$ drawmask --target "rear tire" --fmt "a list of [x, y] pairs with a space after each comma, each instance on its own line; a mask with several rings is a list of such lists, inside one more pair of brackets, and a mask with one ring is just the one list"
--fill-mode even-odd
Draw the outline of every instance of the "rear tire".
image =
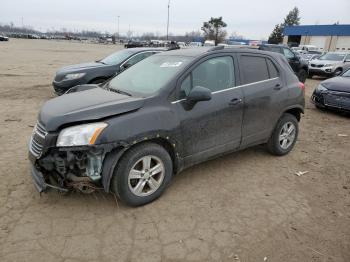
[[298, 73], [298, 77], [300, 82], [305, 83], [306, 79], [308, 75], [306, 70], [305, 69], [301, 69]]
[[158, 198], [164, 191], [171, 181], [173, 172], [173, 167], [172, 160], [168, 152], [160, 145], [153, 143], [143, 143], [128, 150], [120, 160], [114, 171], [111, 186], [112, 191], [116, 193], [121, 200], [128, 205], [133, 206], [139, 206], [147, 204]]
[[293, 148], [297, 140], [299, 128], [298, 130], [298, 122], [295, 116], [286, 112], [279, 120], [267, 144], [267, 148], [270, 153], [274, 155], [281, 156], [288, 154]]

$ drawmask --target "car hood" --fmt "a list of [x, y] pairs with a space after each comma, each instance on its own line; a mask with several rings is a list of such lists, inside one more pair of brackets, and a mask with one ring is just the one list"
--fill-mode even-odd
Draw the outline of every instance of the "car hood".
[[350, 77], [344, 77], [338, 76], [340, 77], [336, 77], [328, 79], [320, 83], [323, 85], [323, 86], [329, 90], [343, 92], [349, 92], [350, 94]]
[[332, 64], [330, 65], [341, 63], [341, 61], [324, 60], [323, 60], [316, 59], [312, 60], [311, 59], [310, 63], [318, 65], [321, 64], [323, 65], [328, 64]]
[[57, 74], [62, 74], [71, 73], [77, 71], [83, 71], [89, 69], [95, 68], [109, 66], [102, 63], [96, 62], [90, 62], [88, 63], [77, 64], [75, 65], [66, 66], [57, 71]]
[[44, 125], [47, 131], [56, 131], [60, 126], [75, 122], [92, 121], [136, 110], [142, 107], [144, 103], [144, 99], [142, 98], [133, 97], [113, 92], [100, 88], [95, 88], [85, 91], [67, 94], [47, 101], [43, 106], [38, 117], [39, 122]]

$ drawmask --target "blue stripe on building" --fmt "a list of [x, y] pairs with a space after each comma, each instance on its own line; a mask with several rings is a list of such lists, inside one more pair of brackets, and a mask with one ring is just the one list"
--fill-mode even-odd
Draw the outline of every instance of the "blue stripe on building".
[[340, 25], [334, 24], [336, 25], [308, 25], [292, 26], [288, 26], [284, 28], [283, 34], [286, 36], [300, 36], [298, 35], [307, 36], [350, 36], [350, 24], [346, 25], [344, 24]]

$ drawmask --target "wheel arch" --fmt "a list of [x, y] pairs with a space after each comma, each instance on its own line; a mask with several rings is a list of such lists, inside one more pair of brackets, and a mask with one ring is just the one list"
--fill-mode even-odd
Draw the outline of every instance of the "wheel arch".
[[174, 174], [178, 173], [182, 167], [182, 162], [178, 154], [175, 149], [176, 145], [171, 143], [167, 138], [160, 137], [157, 137], [146, 140], [144, 140], [137, 142], [132, 143], [134, 144], [128, 145], [124, 145], [116, 147], [108, 153], [107, 153], [105, 158], [103, 162], [102, 175], [102, 183], [103, 187], [106, 192], [110, 192], [110, 185], [113, 175], [114, 170], [118, 164], [121, 158], [127, 151], [136, 146], [147, 143], [152, 143], [157, 144], [163, 147], [169, 154], [171, 158], [173, 166], [173, 170]]
[[301, 116], [301, 114], [305, 113], [304, 112], [301, 108], [297, 107], [292, 107], [294, 108], [290, 108], [284, 111], [282, 115], [286, 113], [288, 113], [294, 116], [295, 116], [298, 121], [299, 122], [300, 122]]

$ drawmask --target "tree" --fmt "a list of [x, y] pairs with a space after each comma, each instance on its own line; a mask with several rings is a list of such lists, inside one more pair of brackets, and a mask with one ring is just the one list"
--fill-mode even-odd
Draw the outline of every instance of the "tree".
[[282, 37], [283, 29], [282, 24], [277, 24], [269, 37], [268, 42], [270, 44], [278, 44], [282, 42], [283, 40], [283, 35]]
[[300, 24], [299, 9], [296, 7], [294, 7], [287, 15], [284, 20], [283, 26], [291, 26], [298, 25]]
[[201, 29], [204, 33], [205, 39], [210, 40], [214, 40], [216, 45], [224, 40], [225, 37], [227, 33], [223, 28], [227, 27], [227, 25], [222, 19], [222, 17], [215, 18], [211, 17], [211, 18], [208, 22], [204, 22], [202, 27], [201, 28]]
[[273, 44], [278, 44], [282, 42], [283, 40], [283, 30], [285, 26], [290, 26], [299, 25], [300, 23], [299, 9], [296, 7], [294, 7], [287, 15], [284, 19], [284, 22], [280, 24], [275, 25], [275, 27], [270, 36], [269, 35], [268, 43]]

